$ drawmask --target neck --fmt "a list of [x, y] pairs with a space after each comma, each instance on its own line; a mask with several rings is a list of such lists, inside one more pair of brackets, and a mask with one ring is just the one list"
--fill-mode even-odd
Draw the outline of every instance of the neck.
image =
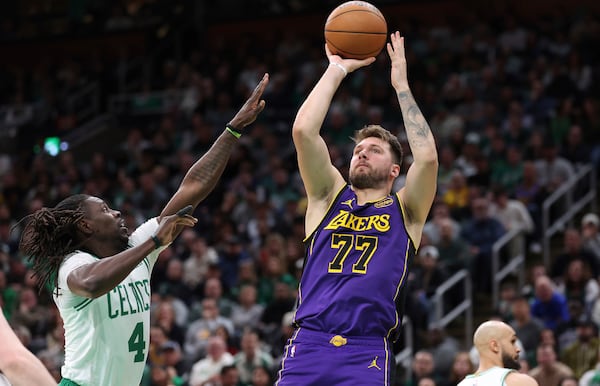
[[503, 367], [502, 363], [497, 363], [497, 361], [486, 358], [481, 357], [480, 359], [480, 363], [476, 373], [481, 373], [490, 369], [494, 367]]
[[389, 195], [392, 187], [387, 186], [382, 188], [375, 188], [359, 189], [352, 186], [352, 189], [355, 193], [357, 197], [357, 203], [360, 205], [364, 205], [365, 203], [372, 202], [379, 200]]

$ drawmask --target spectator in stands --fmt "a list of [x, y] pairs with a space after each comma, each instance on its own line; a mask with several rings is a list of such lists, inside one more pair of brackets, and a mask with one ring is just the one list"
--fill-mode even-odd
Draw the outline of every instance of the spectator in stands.
[[579, 300], [584, 306], [584, 313], [588, 315], [600, 293], [600, 287], [596, 278], [592, 277], [590, 271], [586, 267], [585, 262], [579, 258], [575, 258], [568, 263], [566, 272], [563, 275], [556, 288], [567, 300], [574, 299]]
[[240, 375], [240, 382], [247, 384], [251, 384], [254, 370], [258, 367], [265, 367], [270, 370], [274, 367], [273, 359], [270, 354], [261, 347], [262, 343], [256, 330], [249, 329], [245, 329], [242, 334], [240, 342], [240, 346], [241, 350], [234, 356], [234, 363]]
[[588, 252], [592, 253], [595, 257], [597, 261], [600, 261], [600, 219], [598, 215], [594, 213], [588, 213], [584, 215], [581, 221], [581, 233], [583, 244], [583, 249]]
[[460, 233], [460, 224], [450, 216], [450, 211], [448, 205], [443, 200], [437, 199], [434, 204], [431, 211], [432, 215], [430, 219], [425, 223], [423, 232], [432, 244], [436, 244], [440, 242], [442, 230], [442, 221], [448, 220], [451, 231], [451, 238], [453, 239], [458, 237]]
[[207, 278], [204, 284], [204, 292], [203, 290], [204, 299], [209, 298], [215, 299], [219, 309], [219, 314], [224, 317], [230, 318], [234, 307], [235, 303], [224, 295], [224, 291], [222, 281], [215, 277]]
[[257, 303], [257, 290], [255, 285], [249, 284], [245, 284], [241, 286], [237, 303], [233, 304], [231, 315], [231, 319], [237, 332], [242, 330], [246, 327], [254, 329], [259, 327], [260, 321], [265, 308], [264, 305]]
[[579, 386], [600, 386], [600, 351], [597, 352], [596, 359], [595, 367], [591, 369], [582, 374], [579, 380]]
[[434, 379], [427, 377], [420, 379], [417, 385], [418, 386], [439, 386]]
[[498, 162], [494, 163], [494, 166], [491, 171], [491, 181], [493, 185], [504, 188], [511, 193], [521, 182], [523, 178], [523, 168], [522, 153], [517, 144], [512, 144], [506, 147], [506, 160], [503, 162]]
[[565, 349], [573, 344], [577, 341], [577, 331], [579, 323], [583, 320], [587, 319], [588, 317], [585, 311], [583, 303], [580, 299], [568, 299], [569, 320], [559, 323], [554, 334], [556, 341], [556, 351], [560, 357], [563, 353]]
[[535, 164], [541, 185], [549, 192], [552, 192], [565, 183], [571, 180], [576, 175], [572, 164], [567, 160], [558, 155], [558, 145], [552, 138], [545, 138], [543, 144], [543, 158], [535, 161]]
[[578, 378], [574, 376], [568, 376], [561, 379], [558, 386], [579, 386]]
[[224, 288], [223, 292], [228, 292], [230, 288], [234, 287], [238, 279], [237, 277], [240, 263], [251, 258], [251, 257], [247, 252], [244, 247], [243, 241], [237, 235], [230, 235], [225, 241], [223, 247], [218, 250], [219, 261], [218, 263], [222, 273], [222, 284]]
[[572, 124], [569, 129], [565, 140], [560, 151], [560, 156], [570, 162], [576, 168], [591, 162], [591, 145], [585, 142], [582, 127], [578, 124]]
[[555, 289], [553, 284], [549, 277], [545, 276], [541, 276], [536, 279], [535, 286], [535, 297], [532, 304], [531, 311], [533, 316], [538, 318], [544, 322], [544, 326], [554, 331], [560, 323], [569, 319], [569, 315], [566, 298]]
[[465, 351], [458, 351], [454, 357], [451, 369], [446, 381], [440, 381], [437, 386], [455, 386], [464, 379], [466, 375], [474, 373], [476, 369], [471, 361], [469, 353]]
[[483, 197], [478, 197], [472, 201], [471, 206], [472, 217], [466, 221], [461, 230], [461, 236], [469, 243], [473, 260], [473, 264], [471, 272], [476, 290], [481, 291], [490, 292], [491, 288], [492, 270], [492, 246], [498, 239], [504, 235], [505, 229], [500, 221], [489, 215], [489, 202], [487, 198]]
[[278, 331], [283, 317], [286, 313], [294, 309], [296, 302], [296, 291], [289, 286], [286, 282], [277, 282], [275, 285], [274, 297], [272, 301], [267, 304], [261, 318], [260, 329], [263, 335], [268, 336]]
[[415, 268], [413, 268], [415, 277], [417, 282], [416, 286], [418, 291], [422, 291], [426, 299], [431, 300], [436, 290], [449, 276], [447, 271], [439, 263], [440, 256], [437, 248], [431, 245], [427, 245], [420, 248], [417, 256]]
[[445, 192], [441, 197], [444, 203], [448, 206], [451, 216], [459, 220], [462, 220], [469, 216], [469, 187], [464, 173], [459, 169], [455, 169], [452, 173], [448, 186]]
[[524, 204], [518, 200], [510, 198], [507, 190], [503, 187], [496, 187], [493, 191], [493, 199], [490, 210], [490, 214], [501, 222], [507, 231], [521, 230], [522, 234], [512, 239], [509, 246], [510, 250], [510, 256], [516, 256], [520, 253], [526, 253], [526, 242], [533, 233], [535, 226], [532, 218]]
[[[285, 266], [286, 262], [281, 258], [277, 256], [269, 256], [266, 262], [265, 270], [262, 272], [262, 276], [259, 280], [258, 285], [258, 295], [259, 303], [267, 305], [275, 299], [276, 295], [276, 287], [278, 283], [286, 283], [290, 289], [297, 289], [297, 284], [296, 279], [287, 271]], [[278, 324], [281, 319], [277, 319]]]
[[199, 235], [193, 230], [186, 230], [190, 238], [189, 243], [189, 254], [183, 256], [183, 282], [193, 293], [200, 294], [202, 290], [202, 285], [205, 281], [208, 268], [211, 264], [218, 264], [218, 258], [217, 252], [214, 247], [208, 245], [206, 238]]
[[183, 262], [177, 258], [172, 258], [167, 263], [167, 268], [165, 274], [165, 280], [159, 284], [157, 292], [164, 296], [171, 296], [182, 300], [185, 302], [190, 302], [192, 296], [192, 292], [183, 282]]
[[184, 351], [186, 360], [196, 361], [205, 355], [210, 336], [214, 336], [217, 327], [222, 326], [226, 328], [232, 337], [234, 333], [234, 328], [231, 320], [220, 315], [217, 303], [214, 298], [205, 298], [202, 302], [202, 317], [190, 323], [187, 330], [184, 346]]
[[583, 319], [578, 322], [576, 330], [577, 334], [577, 340], [569, 346], [565, 348], [560, 357], [561, 361], [569, 367], [577, 378], [581, 377], [584, 372], [594, 368], [597, 360], [597, 356], [600, 348], [600, 340], [598, 337], [598, 328], [590, 319]]
[[[186, 363], [183, 358], [183, 354], [179, 343], [172, 341], [168, 341], [161, 346], [161, 353], [163, 360], [163, 364], [167, 369], [167, 371], [173, 383], [184, 383], [184, 380], [188, 379], [191, 367], [191, 363]], [[176, 377], [179, 379], [174, 379]]]
[[511, 311], [513, 318], [512, 322], [510, 322], [511, 327], [514, 329], [518, 339], [522, 342], [526, 359], [533, 363], [533, 359], [535, 358], [535, 351], [540, 342], [540, 336], [541, 332], [544, 327], [543, 322], [531, 314], [531, 308], [528, 299], [523, 296], [518, 296], [511, 302]]
[[452, 368], [454, 359], [460, 350], [460, 345], [456, 338], [449, 335], [444, 328], [438, 327], [428, 329], [427, 338], [428, 350], [433, 355], [434, 367], [434, 373], [439, 380], [446, 379]]
[[222, 367], [220, 374], [220, 382], [219, 386], [239, 386], [240, 384], [239, 377], [239, 373], [237, 369], [234, 365], [228, 365]]
[[249, 386], [272, 386], [274, 381], [273, 380], [273, 376], [272, 371], [268, 368], [264, 366], [261, 366], [254, 368], [252, 376], [252, 381]]
[[530, 370], [529, 375], [533, 377], [541, 385], [548, 386], [559, 385], [560, 380], [564, 377], [573, 375], [572, 370], [565, 364], [558, 361], [557, 362], [556, 353], [553, 346], [546, 344], [541, 344], [536, 351], [536, 356], [537, 366]]
[[180, 345], [183, 344], [185, 337], [185, 329], [180, 325], [178, 323], [176, 319], [176, 310], [173, 299], [163, 298], [156, 304], [151, 316], [155, 324], [161, 326], [167, 336], [171, 340], [176, 342]]
[[539, 239], [542, 226], [542, 204], [547, 195], [546, 189], [544, 187], [539, 181], [538, 172], [533, 161], [525, 161], [523, 164], [523, 177], [520, 183], [517, 184], [514, 189], [514, 197], [525, 205], [535, 225], [534, 239]]
[[442, 268], [444, 268], [450, 275], [462, 269], [468, 269], [471, 265], [471, 258], [469, 246], [460, 234], [456, 233], [453, 225], [453, 221], [449, 218], [444, 218], [439, 221], [439, 227], [440, 235], [438, 243], [431, 243], [438, 249], [440, 257], [439, 262]]
[[560, 280], [563, 275], [567, 270], [569, 262], [576, 259], [582, 260], [586, 266], [585, 269], [591, 272], [592, 277], [598, 277], [599, 271], [599, 265], [600, 261], [592, 254], [583, 248], [582, 239], [581, 235], [577, 229], [573, 228], [569, 228], [564, 231], [562, 251], [555, 258], [550, 270], [551, 277], [556, 280]]
[[220, 381], [221, 371], [223, 367], [232, 365], [234, 361], [233, 356], [226, 351], [226, 344], [220, 336], [212, 336], [208, 338], [207, 347], [207, 353], [206, 357], [194, 363], [191, 370], [189, 382], [190, 386], [202, 386], [210, 382], [216, 384]]
[[433, 356], [431, 352], [424, 350], [418, 350], [414, 355], [412, 362], [411, 361], [412, 373], [410, 379], [406, 382], [406, 386], [418, 386], [421, 379], [426, 378], [430, 378], [437, 382], [439, 380], [437, 375], [435, 375], [434, 370], [435, 365]]

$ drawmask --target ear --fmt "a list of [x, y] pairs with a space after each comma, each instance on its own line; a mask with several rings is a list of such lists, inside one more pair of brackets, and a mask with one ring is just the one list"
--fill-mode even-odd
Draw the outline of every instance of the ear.
[[490, 350], [495, 353], [498, 353], [500, 350], [500, 346], [497, 340], [493, 339], [491, 339], [489, 344], [490, 346]]
[[398, 177], [400, 174], [400, 166], [397, 164], [393, 164], [392, 167], [391, 171], [391, 175], [392, 175], [394, 179]]
[[86, 219], [81, 219], [77, 224], [77, 230], [81, 232], [86, 235], [93, 233], [93, 231], [90, 224]]

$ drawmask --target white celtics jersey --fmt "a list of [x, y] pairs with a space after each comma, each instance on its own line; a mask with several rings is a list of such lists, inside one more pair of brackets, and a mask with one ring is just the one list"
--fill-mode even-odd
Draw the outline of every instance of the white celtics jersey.
[[[78, 251], [68, 255], [61, 265], [58, 276], [59, 296], [53, 296], [64, 322], [65, 336], [65, 363], [60, 374], [82, 386], [102, 386], [119, 385], [138, 386], [141, 380], [146, 360], [149, 343], [150, 308], [150, 275], [155, 262], [163, 247], [151, 253], [115, 288], [105, 295], [94, 299], [78, 296], [70, 291], [67, 284], [67, 278], [70, 272], [79, 267], [100, 260], [89, 253]], [[129, 239], [129, 246], [135, 246], [147, 240], [156, 231], [158, 224], [157, 219], [150, 219], [135, 230]]]
[[511, 369], [496, 367], [494, 367], [487, 370], [477, 374], [471, 374], [466, 376], [464, 380], [460, 382], [457, 386], [506, 386], [505, 381], [506, 376], [511, 372], [516, 371]]

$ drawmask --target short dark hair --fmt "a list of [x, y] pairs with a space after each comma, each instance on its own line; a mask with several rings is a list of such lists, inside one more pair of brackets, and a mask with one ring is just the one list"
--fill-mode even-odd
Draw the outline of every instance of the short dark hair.
[[394, 162], [401, 166], [403, 158], [403, 152], [402, 147], [397, 137], [383, 127], [379, 125], [368, 125], [357, 131], [356, 130], [353, 140], [356, 144], [365, 139], [365, 138], [374, 137], [378, 138], [388, 143], [390, 146], [394, 160]]

